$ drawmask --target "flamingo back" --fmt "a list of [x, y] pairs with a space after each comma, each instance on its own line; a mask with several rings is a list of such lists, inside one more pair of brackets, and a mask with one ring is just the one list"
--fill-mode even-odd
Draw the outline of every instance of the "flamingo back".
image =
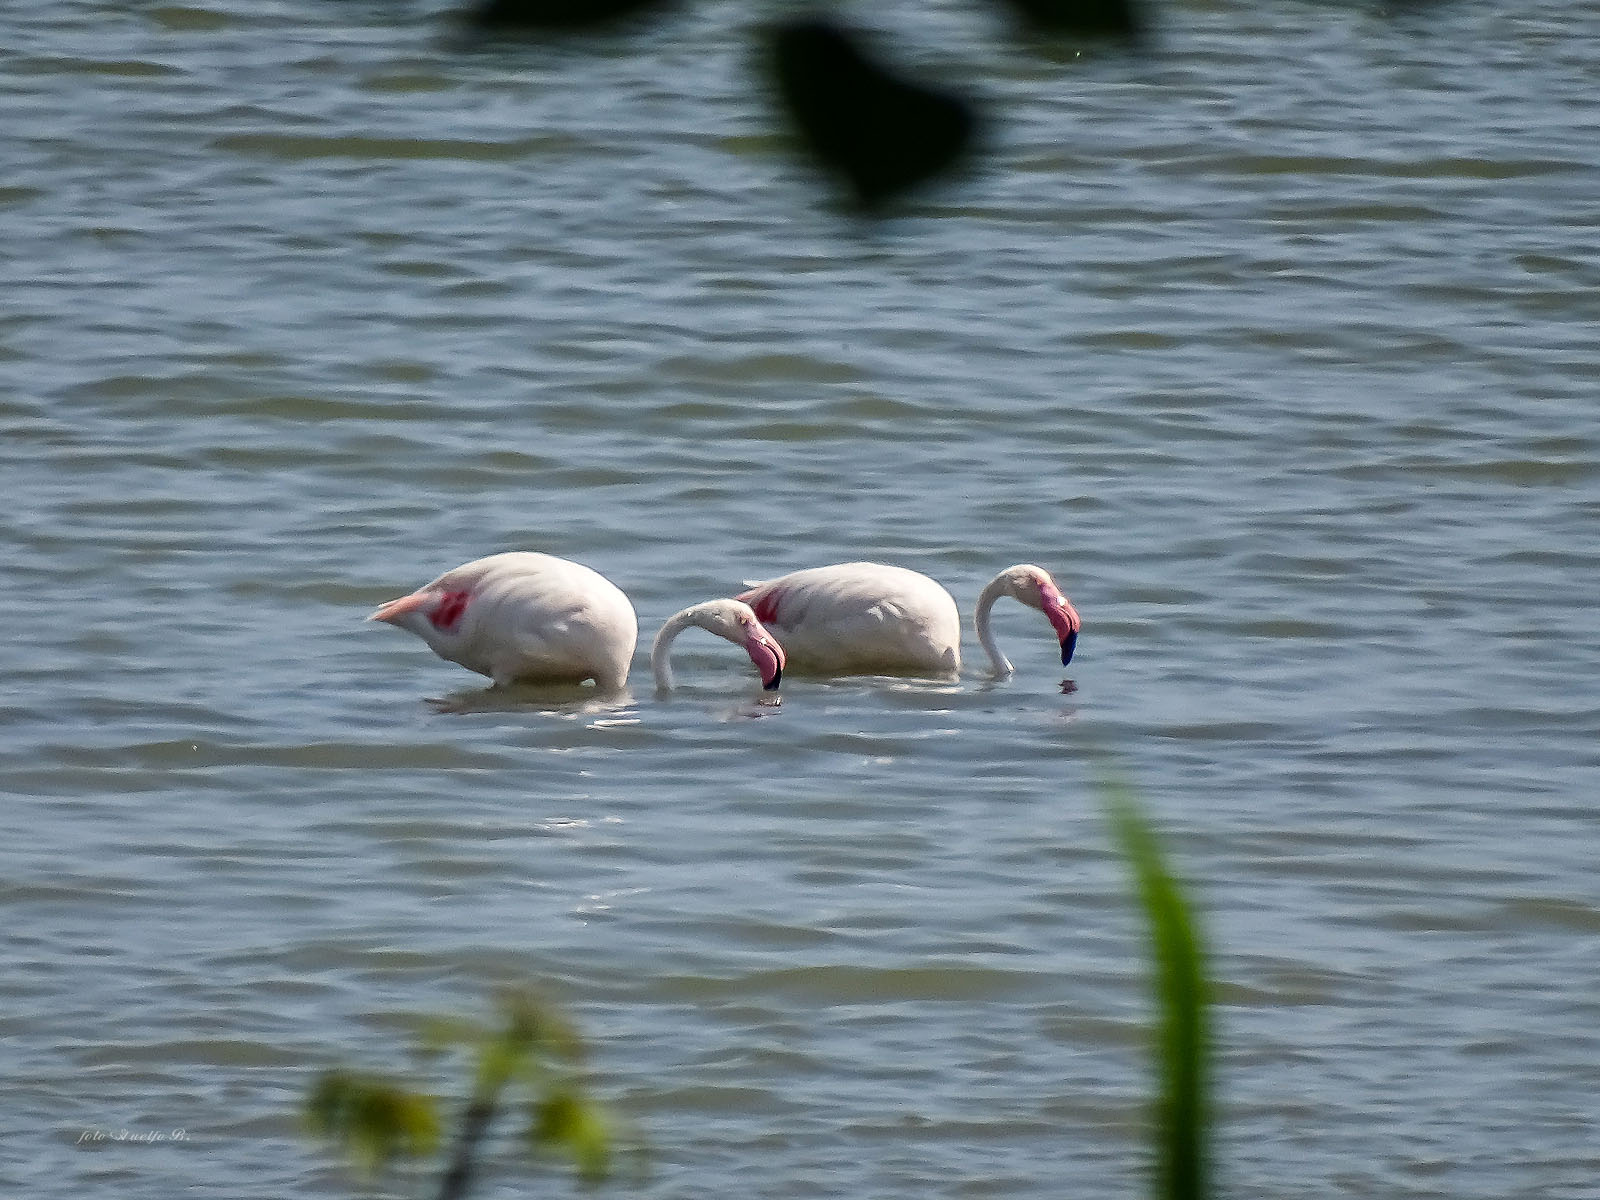
[[960, 619], [953, 597], [933, 579], [905, 568], [873, 563], [846, 563], [797, 571], [755, 586], [737, 597], [753, 608], [759, 620], [775, 634], [784, 649], [790, 670], [805, 673], [918, 673], [949, 674], [960, 669]]

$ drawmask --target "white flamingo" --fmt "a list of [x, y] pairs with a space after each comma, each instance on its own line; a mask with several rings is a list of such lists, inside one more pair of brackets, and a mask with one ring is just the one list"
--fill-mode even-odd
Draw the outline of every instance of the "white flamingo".
[[718, 599], [691, 606], [676, 613], [666, 621], [654, 639], [651, 660], [656, 685], [659, 690], [671, 690], [675, 684], [670, 662], [671, 644], [682, 631], [692, 626], [702, 628], [744, 648], [759, 672], [765, 690], [776, 690], [780, 685], [786, 656], [782, 647], [765, 628], [748, 605], [734, 599]]
[[515, 682], [576, 683], [592, 678], [599, 688], [612, 692], [624, 687], [637, 641], [637, 619], [631, 603], [620, 589], [589, 567], [541, 553], [509, 552], [482, 558], [452, 569], [416, 591], [380, 606], [368, 619], [390, 623], [420, 636], [440, 656], [491, 678], [497, 686]]
[[[944, 587], [926, 575], [902, 567], [856, 562], [801, 570], [758, 584], [738, 596], [777, 637], [795, 670], [824, 674], [914, 672], [947, 675], [959, 672], [961, 624], [955, 601]], [[996, 674], [1010, 674], [1014, 668], [996, 646], [989, 625], [990, 608], [1004, 594], [1045, 612], [1061, 641], [1063, 663], [1070, 662], [1079, 626], [1078, 615], [1046, 571], [1032, 565], [1017, 565], [1002, 572], [983, 589], [975, 616], [976, 631]]]

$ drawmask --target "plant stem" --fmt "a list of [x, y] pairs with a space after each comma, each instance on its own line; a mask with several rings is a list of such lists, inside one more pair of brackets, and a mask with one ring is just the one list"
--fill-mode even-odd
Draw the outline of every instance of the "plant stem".
[[497, 1091], [474, 1097], [466, 1109], [448, 1168], [441, 1179], [438, 1200], [461, 1200], [465, 1197], [474, 1172], [476, 1149], [488, 1130], [496, 1111]]

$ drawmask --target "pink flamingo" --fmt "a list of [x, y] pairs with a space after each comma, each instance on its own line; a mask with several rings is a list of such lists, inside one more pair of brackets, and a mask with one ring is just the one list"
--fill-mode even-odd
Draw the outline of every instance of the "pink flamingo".
[[[926, 575], [900, 567], [858, 562], [800, 570], [757, 585], [738, 596], [777, 637], [794, 669], [823, 674], [910, 672], [951, 675], [959, 671], [961, 624], [955, 601], [944, 587]], [[1001, 572], [981, 592], [975, 616], [976, 631], [997, 675], [1011, 674], [1014, 668], [996, 646], [989, 625], [990, 608], [1004, 594], [1045, 612], [1061, 641], [1063, 665], [1071, 660], [1079, 627], [1079, 616], [1046, 571], [1033, 565], [1018, 565]]]
[[604, 691], [620, 690], [626, 682], [638, 635], [634, 608], [621, 590], [591, 568], [542, 553], [511, 552], [478, 559], [448, 571], [421, 589], [380, 606], [367, 618], [401, 627], [421, 637], [441, 657], [491, 678], [497, 687], [516, 682], [577, 683], [591, 678]]
[[651, 659], [657, 690], [671, 690], [675, 684], [670, 663], [671, 645], [680, 632], [691, 626], [702, 628], [744, 648], [759, 672], [765, 690], [778, 690], [786, 660], [785, 651], [766, 629], [747, 604], [735, 599], [717, 599], [683, 609], [668, 619], [653, 640]]

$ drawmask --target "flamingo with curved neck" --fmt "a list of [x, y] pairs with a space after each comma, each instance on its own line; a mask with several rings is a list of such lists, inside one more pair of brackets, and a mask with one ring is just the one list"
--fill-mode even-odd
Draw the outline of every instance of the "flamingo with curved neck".
[[997, 675], [1008, 675], [1014, 672], [1013, 665], [1000, 650], [990, 627], [990, 613], [995, 602], [1002, 596], [1009, 596], [1028, 606], [1043, 611], [1060, 641], [1062, 665], [1070, 664], [1082, 623], [1077, 612], [1047, 570], [1031, 564], [1020, 564], [1003, 570], [980, 593], [974, 615], [975, 631]]
[[389, 623], [420, 636], [440, 657], [492, 678], [497, 687], [517, 682], [576, 683], [592, 679], [599, 688], [612, 692], [624, 687], [637, 641], [637, 621], [632, 605], [620, 589], [589, 567], [541, 553], [511, 552], [481, 558], [452, 569], [416, 591], [380, 606], [367, 619]]
[[667, 691], [675, 687], [670, 658], [672, 643], [683, 630], [698, 627], [743, 647], [758, 670], [765, 690], [773, 691], [779, 688], [786, 659], [784, 649], [763, 625], [749, 605], [735, 599], [716, 599], [683, 609], [668, 619], [657, 634], [652, 645], [651, 660], [657, 690]]

